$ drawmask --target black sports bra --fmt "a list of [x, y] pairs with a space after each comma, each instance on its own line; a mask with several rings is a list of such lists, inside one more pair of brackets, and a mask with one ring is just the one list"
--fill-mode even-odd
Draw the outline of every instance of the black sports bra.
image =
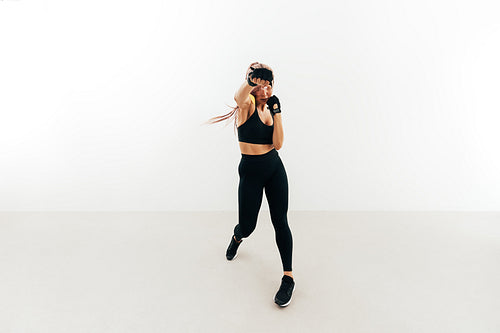
[[[272, 125], [267, 125], [263, 123], [258, 114], [257, 108], [255, 106], [255, 110], [253, 113], [243, 124], [238, 127], [238, 138], [240, 142], [243, 142], [259, 144], [273, 144], [272, 140], [274, 128], [274, 120]], [[250, 96], [255, 104], [255, 99], [253, 95]]]

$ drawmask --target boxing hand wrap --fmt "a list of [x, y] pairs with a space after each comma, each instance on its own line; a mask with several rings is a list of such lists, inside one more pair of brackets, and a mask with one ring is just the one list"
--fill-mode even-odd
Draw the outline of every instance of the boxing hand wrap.
[[252, 67], [250, 67], [251, 71], [247, 74], [246, 80], [247, 78], [247, 83], [251, 86], [253, 87], [258, 85], [257, 84], [252, 82], [251, 80], [253, 71], [256, 70]]
[[281, 108], [279, 100], [275, 95], [273, 95], [268, 99], [266, 103], [273, 117], [277, 113], [281, 113]]
[[253, 67], [249, 67], [252, 71], [248, 73], [247, 80], [247, 81], [250, 86], [254, 86], [258, 85], [254, 83], [250, 80], [253, 79], [259, 79], [269, 81], [269, 82], [272, 87], [273, 81], [273, 74], [271, 70], [264, 68], [260, 68], [254, 69]]

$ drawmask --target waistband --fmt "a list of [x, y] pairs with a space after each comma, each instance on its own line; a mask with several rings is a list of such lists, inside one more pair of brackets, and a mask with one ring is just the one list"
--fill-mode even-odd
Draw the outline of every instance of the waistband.
[[257, 155], [253, 155], [241, 154], [242, 158], [242, 160], [249, 160], [254, 161], [263, 160], [267, 158], [273, 157], [278, 155], [278, 151], [274, 148], [268, 152], [264, 154]]

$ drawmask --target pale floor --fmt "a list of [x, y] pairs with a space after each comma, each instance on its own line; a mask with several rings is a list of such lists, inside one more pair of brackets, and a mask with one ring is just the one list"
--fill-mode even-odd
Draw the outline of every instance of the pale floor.
[[272, 302], [282, 276], [282, 267], [268, 211], [261, 210], [255, 232], [244, 240], [234, 261], [227, 261], [224, 255], [238, 217], [236, 212], [180, 213], [157, 212], [79, 213], [0, 213], [0, 332], [17, 333], [142, 332], [340, 332], [353, 333], [462, 332], [467, 333], [500, 332], [500, 213], [386, 212], [289, 212], [288, 217], [293, 236], [293, 270], [296, 286], [291, 305], [281, 309]]

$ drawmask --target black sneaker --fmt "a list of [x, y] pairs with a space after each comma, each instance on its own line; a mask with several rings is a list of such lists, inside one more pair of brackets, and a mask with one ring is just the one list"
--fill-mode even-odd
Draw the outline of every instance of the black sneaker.
[[234, 238], [234, 236], [232, 236], [231, 239], [231, 241], [228, 247], [226, 252], [226, 256], [227, 260], [233, 260], [237, 255], [237, 250], [239, 246], [243, 240], [240, 240], [239, 244]]
[[281, 285], [276, 295], [275, 294], [274, 302], [280, 306], [283, 307], [287, 306], [290, 303], [295, 284], [293, 278], [287, 275], [283, 275]]

